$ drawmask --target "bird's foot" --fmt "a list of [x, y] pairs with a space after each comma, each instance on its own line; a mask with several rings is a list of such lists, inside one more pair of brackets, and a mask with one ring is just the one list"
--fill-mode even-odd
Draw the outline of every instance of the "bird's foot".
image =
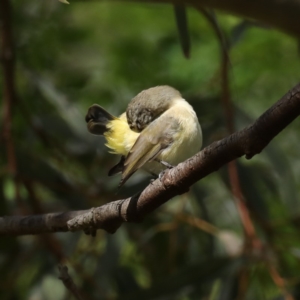
[[166, 170], [163, 170], [163, 171], [159, 173], [158, 177], [161, 182], [164, 175], [166, 172]]
[[158, 178], [153, 178], [151, 179], [150, 180], [150, 184], [151, 184]]
[[159, 179], [161, 181], [162, 178], [166, 171], [167, 170], [163, 170], [163, 171], [158, 174], [159, 175], [153, 174], [153, 177], [155, 178], [150, 179], [150, 184], [152, 184], [155, 180]]
[[150, 184], [152, 184], [158, 177], [158, 175], [154, 173], [149, 173], [154, 177], [150, 179]]

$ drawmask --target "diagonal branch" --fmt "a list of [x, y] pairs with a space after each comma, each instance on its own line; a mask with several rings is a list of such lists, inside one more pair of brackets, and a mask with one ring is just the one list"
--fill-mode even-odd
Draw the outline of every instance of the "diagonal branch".
[[161, 179], [156, 180], [147, 186], [143, 192], [130, 198], [114, 201], [99, 207], [84, 211], [75, 211], [60, 213], [26, 216], [4, 217], [0, 218], [0, 235], [13, 235], [36, 234], [48, 232], [71, 231], [83, 230], [93, 232], [97, 229], [103, 229], [110, 233], [114, 233], [119, 228], [123, 222], [141, 222], [145, 216], [175, 196], [183, 193], [187, 191], [191, 185], [233, 160], [245, 155], [247, 159], [251, 159], [255, 155], [261, 152], [276, 135], [280, 132], [300, 114], [300, 84], [298, 84], [255, 121], [252, 125], [232, 134], [221, 140], [213, 143], [189, 159], [175, 167], [165, 172]]

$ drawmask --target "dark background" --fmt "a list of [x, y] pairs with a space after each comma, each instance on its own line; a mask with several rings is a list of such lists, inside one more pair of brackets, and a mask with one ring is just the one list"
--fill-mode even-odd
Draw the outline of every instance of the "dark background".
[[[189, 29], [192, 45], [190, 59], [185, 58], [181, 49], [172, 6], [122, 2], [72, 2], [69, 6], [53, 0], [11, 1], [12, 11], [8, 23], [2, 22], [2, 33], [10, 29], [13, 37], [11, 46], [15, 54], [14, 74], [0, 73], [1, 111], [2, 115], [0, 149], [0, 215], [23, 215], [85, 209], [132, 195], [148, 184], [150, 177], [138, 171], [119, 192], [117, 188], [120, 177], [107, 177], [107, 172], [119, 158], [107, 152], [103, 139], [88, 133], [84, 119], [89, 106], [97, 102], [116, 116], [124, 111], [129, 100], [142, 90], [156, 85], [167, 84], [176, 87], [194, 107], [202, 126], [205, 146], [229, 134], [225, 119], [232, 118], [224, 108], [224, 93], [220, 43], [212, 26], [202, 14], [192, 9], [188, 9]], [[57, 263], [67, 264], [76, 284], [87, 299], [285, 299], [299, 294], [300, 241], [299, 237], [300, 215], [300, 168], [299, 137], [300, 121], [296, 120], [269, 144], [264, 151], [249, 161], [242, 158], [237, 161], [240, 185], [254, 224], [257, 238], [254, 242], [245, 235], [245, 229], [232, 194], [227, 166], [198, 182], [188, 193], [171, 200], [139, 224], [125, 224], [112, 236], [100, 230], [95, 238], [79, 233], [64, 233], [48, 235], [0, 238], [0, 299], [73, 299], [58, 278]], [[218, 25], [230, 44], [230, 61], [227, 74], [234, 114], [235, 130], [241, 129], [252, 122], [299, 81], [300, 67], [297, 40], [279, 31], [226, 14], [217, 13]], [[8, 98], [4, 91], [8, 79], [15, 81], [10, 117], [6, 110]], [[10, 136], [6, 137], [8, 117], [13, 121]]]

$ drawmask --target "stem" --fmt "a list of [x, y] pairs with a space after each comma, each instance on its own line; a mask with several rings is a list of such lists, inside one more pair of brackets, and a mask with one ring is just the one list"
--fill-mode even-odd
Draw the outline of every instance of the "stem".
[[13, 105], [16, 101], [15, 87], [14, 70], [14, 55], [13, 46], [12, 31], [10, 22], [11, 18], [11, 5], [9, 0], [1, 0], [0, 8], [2, 25], [0, 35], [1, 33], [1, 58], [3, 70], [3, 92], [3, 137], [6, 148], [7, 157], [8, 165], [8, 169], [9, 173], [13, 176], [17, 176], [17, 164], [15, 154], [15, 149], [12, 134], [12, 109]]

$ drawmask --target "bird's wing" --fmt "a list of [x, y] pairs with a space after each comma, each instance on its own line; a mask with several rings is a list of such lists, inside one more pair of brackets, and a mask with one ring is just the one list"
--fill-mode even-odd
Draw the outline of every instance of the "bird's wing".
[[93, 134], [99, 135], [103, 135], [107, 130], [107, 129], [106, 125], [111, 121], [117, 119], [113, 115], [109, 114], [105, 109], [100, 106], [96, 104], [95, 104], [90, 107], [86, 116], [85, 119], [88, 124], [87, 125], [89, 131]]
[[163, 114], [157, 119], [148, 125], [140, 134], [138, 138], [125, 159], [120, 186], [124, 184], [133, 173], [140, 168], [146, 163], [152, 161], [166, 148], [172, 143], [174, 139], [174, 135], [179, 129], [180, 125], [177, 121], [172, 115], [168, 114]]
[[124, 168], [125, 156], [122, 155], [120, 161], [114, 166], [109, 170], [108, 175], [108, 176], [112, 176], [123, 171]]

